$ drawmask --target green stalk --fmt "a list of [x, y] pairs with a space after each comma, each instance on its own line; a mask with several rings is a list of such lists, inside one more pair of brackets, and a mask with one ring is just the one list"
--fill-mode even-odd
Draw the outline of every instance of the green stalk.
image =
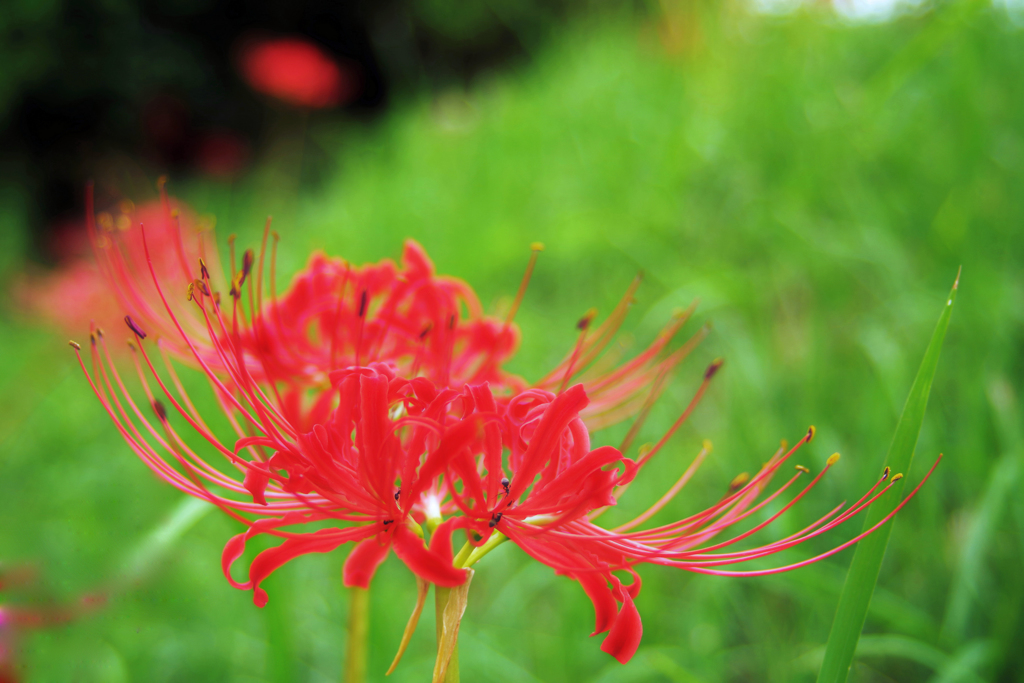
[[454, 565], [469, 568], [481, 560], [488, 553], [509, 539], [504, 535], [496, 530], [485, 543], [478, 547], [474, 548], [470, 548], [470, 552], [463, 557], [461, 550], [459, 556], [456, 560], [458, 563]]
[[348, 638], [343, 682], [348, 683], [364, 683], [366, 678], [367, 660], [367, 647], [369, 612], [369, 589], [354, 587], [350, 589], [350, 600], [348, 626]]
[[[844, 683], [847, 679], [875, 586], [891, 531], [893, 519], [875, 532], [858, 543], [842, 592], [826, 648], [824, 659], [817, 679], [818, 683]], [[940, 353], [956, 296], [959, 279], [959, 272], [932, 336], [906, 402], [885, 462], [894, 473], [908, 473], [913, 459]], [[872, 504], [867, 513], [864, 530], [874, 527], [900, 503], [906, 478], [893, 484], [889, 494]]]
[[[444, 617], [444, 612], [449, 600], [452, 590], [451, 588], [442, 587], [435, 584], [436, 635], [439, 649], [441, 647], [443, 631]], [[458, 649], [458, 644], [456, 643], [452, 652], [447, 668], [444, 683], [459, 683], [460, 677], [459, 672]]]

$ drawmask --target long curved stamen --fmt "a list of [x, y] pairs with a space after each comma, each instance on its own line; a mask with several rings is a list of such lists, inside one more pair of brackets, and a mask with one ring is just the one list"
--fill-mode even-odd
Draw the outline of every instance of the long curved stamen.
[[579, 331], [577, 342], [569, 362], [566, 367], [565, 373], [563, 377], [557, 393], [564, 392], [576, 370], [576, 363], [579, 359], [579, 356], [587, 336], [587, 331], [590, 325], [597, 314], [597, 309], [591, 308], [577, 323], [576, 327]]
[[568, 357], [534, 386], [542, 388], [553, 387], [564, 376], [567, 365], [578, 362], [581, 367], [586, 367], [597, 358], [612, 340], [623, 322], [634, 299], [634, 295], [642, 280], [642, 275], [638, 275], [633, 281], [622, 298], [605, 321], [598, 326], [589, 336], [587, 344], [580, 352], [576, 361], [571, 361], [574, 353], [570, 353]]
[[632, 520], [613, 529], [616, 532], [628, 531], [645, 522], [658, 512], [673, 499], [689, 481], [700, 466], [705, 458], [711, 451], [711, 441], [705, 441], [701, 450], [681, 476], [666, 493], [653, 505], [643, 513]]
[[[254, 317], [254, 321], [261, 316], [263, 309], [262, 295], [263, 291], [263, 270], [268, 238], [271, 232], [272, 216], [268, 216], [266, 220], [260, 249], [256, 281], [256, 298], [255, 307], [253, 313]], [[250, 263], [250, 269], [252, 264]]]
[[[662, 564], [669, 564], [682, 567], [689, 571], [726, 576], [761, 576], [790, 571], [825, 559], [855, 544], [867, 536], [873, 533], [891, 520], [919, 491], [924, 484], [928, 480], [942, 458], [941, 454], [922, 480], [913, 490], [910, 495], [906, 496], [892, 511], [876, 524], [848, 541], [828, 551], [802, 561], [781, 567], [762, 570], [750, 570], [742, 571], [709, 569], [708, 566], [688, 563], [658, 562]], [[888, 490], [888, 486], [883, 491]]]
[[506, 331], [513, 321], [523, 300], [540, 252], [544, 250], [544, 245], [539, 242], [534, 242], [531, 246], [531, 254], [524, 274], [515, 298], [506, 317], [503, 329], [503, 333]]
[[713, 361], [708, 367], [704, 374], [703, 380], [687, 407], [676, 421], [662, 437], [651, 450], [646, 453], [638, 463], [642, 465], [648, 461], [660, 450], [675, 433], [686, 420], [699, 403], [714, 376], [722, 366], [724, 361], [720, 358]]

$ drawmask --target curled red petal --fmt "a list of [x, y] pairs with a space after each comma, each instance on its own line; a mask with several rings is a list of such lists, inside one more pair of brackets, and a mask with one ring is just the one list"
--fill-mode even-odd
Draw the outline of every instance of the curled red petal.
[[267, 594], [259, 585], [265, 578], [282, 565], [300, 555], [314, 552], [321, 553], [333, 550], [346, 542], [361, 540], [379, 531], [376, 526], [350, 528], [342, 530], [331, 528], [288, 538], [281, 545], [261, 552], [252, 562], [249, 572], [250, 580], [245, 584], [237, 582], [230, 576], [230, 567], [241, 555], [244, 550], [246, 540], [256, 529], [232, 538], [226, 545], [222, 557], [222, 568], [231, 586], [242, 589], [252, 588], [254, 592], [254, 603], [259, 607], [263, 607], [267, 601]]
[[222, 555], [222, 570], [227, 580], [234, 588], [246, 590], [252, 587], [251, 582], [241, 583], [234, 580], [230, 573], [230, 569], [234, 562], [241, 556], [244, 551], [248, 533], [243, 533], [232, 537], [225, 545]]
[[451, 535], [456, 527], [455, 523], [459, 518], [453, 518], [439, 525], [431, 536], [429, 547], [430, 552], [436, 555], [443, 560], [451, 564], [453, 557], [453, 551], [451, 539]]
[[250, 581], [253, 585], [254, 595], [254, 602], [260, 607], [264, 606], [267, 600], [265, 592], [258, 585], [275, 570], [292, 559], [300, 555], [313, 552], [323, 553], [333, 550], [350, 539], [349, 535], [340, 533], [335, 529], [323, 529], [301, 538], [289, 538], [279, 546], [261, 552], [254, 560], [250, 568]]
[[631, 575], [633, 580], [630, 584], [626, 584], [624, 588], [632, 599], [636, 599], [642, 587], [642, 576], [631, 567], [626, 569]]
[[267, 472], [255, 464], [246, 469], [243, 481], [243, 485], [252, 495], [254, 502], [265, 506], [267, 503], [265, 497], [265, 491], [269, 481], [269, 476]]
[[386, 557], [391, 547], [389, 540], [379, 535], [360, 542], [352, 551], [346, 561], [343, 568], [343, 582], [346, 587], [353, 587], [368, 588], [376, 570]]
[[564, 431], [572, 420], [577, 418], [580, 411], [588, 405], [589, 400], [582, 385], [577, 384], [557, 395], [546, 408], [539, 422], [522, 459], [522, 467], [517, 470], [511, 484], [509, 499], [516, 500], [533, 481], [544, 465], [551, 457], [551, 453], [559, 447]]
[[624, 665], [634, 656], [641, 640], [643, 631], [640, 615], [627, 591], [623, 591], [624, 601], [608, 635], [601, 646], [601, 650], [611, 655]]
[[[619, 481], [618, 477], [600, 470], [607, 465], [627, 460], [615, 447], [603, 446], [589, 452], [548, 483], [544, 488], [531, 495], [524, 505], [537, 506], [547, 506], [570, 494], [580, 494], [585, 491], [597, 499], [588, 505], [592, 508], [610, 504], [601, 497], [610, 495], [611, 487]], [[601, 479], [607, 480], [605, 486], [599, 486], [594, 490], [586, 490], [596, 488], [582, 486], [596, 471]]]
[[413, 281], [430, 278], [434, 273], [434, 265], [421, 245], [413, 239], [407, 239], [404, 244], [402, 259], [402, 264], [408, 272], [409, 279]]
[[589, 573], [579, 575], [575, 577], [593, 603], [595, 611], [595, 628], [591, 636], [605, 632], [610, 628], [617, 612], [617, 604], [603, 576]]
[[[394, 537], [394, 549], [397, 556], [417, 575], [430, 582], [443, 587], [453, 587], [462, 584], [466, 578], [466, 570], [453, 567], [451, 557], [451, 545], [450, 536], [452, 528], [445, 523], [435, 531], [431, 545], [438, 544], [435, 548], [436, 552], [428, 549], [420, 538], [403, 525], [396, 530]], [[447, 558], [441, 554], [447, 545]], [[436, 538], [447, 534], [447, 541]]]

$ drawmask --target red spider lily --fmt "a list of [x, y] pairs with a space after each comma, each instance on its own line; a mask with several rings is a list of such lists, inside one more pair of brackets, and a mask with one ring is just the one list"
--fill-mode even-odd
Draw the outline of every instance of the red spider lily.
[[[451, 549], [443, 528], [435, 531], [428, 551], [409, 515], [425, 519], [415, 506], [400, 507], [394, 484], [397, 474], [408, 488], [429, 490], [406, 465], [427, 446], [444, 451], [475, 437], [475, 424], [460, 429], [447, 423], [443, 411], [457, 393], [447, 388], [439, 392], [425, 375], [411, 381], [397, 377], [395, 369], [403, 365], [451, 380], [455, 373], [485, 374], [502, 381], [493, 347], [483, 355], [474, 342], [493, 324], [479, 318], [459, 325], [454, 316], [467, 291], [452, 280], [432, 278], [432, 267], [416, 244], [406, 247], [407, 273], [399, 277], [391, 263], [336, 272], [339, 279], [354, 281], [355, 305], [337, 295], [345, 289], [323, 275], [335, 263], [317, 256], [280, 303], [274, 300], [266, 316], [247, 328], [241, 328], [239, 300], [247, 266], [233, 277], [231, 324], [212, 295], [209, 273], [192, 283], [188, 293], [207, 326], [209, 345], [219, 362], [213, 367], [188, 336], [168, 304], [166, 314], [205, 371], [237, 435], [233, 448], [224, 444], [208, 428], [182, 386], [167, 354], [162, 354], [170, 382], [161, 379], [143, 342], [147, 334], [130, 315], [125, 320], [136, 336], [134, 365], [159, 423], [159, 431], [138, 407], [113, 363], [103, 333], [91, 334], [93, 367], [88, 379], [129, 445], [162, 478], [190, 494], [207, 499], [250, 527], [249, 531], [228, 543], [224, 555], [225, 572], [234, 586], [254, 589], [257, 605], [267, 600], [259, 581], [287, 560], [306, 552], [326, 552], [348, 541], [360, 542], [346, 566], [345, 584], [365, 587], [390, 547], [421, 577], [440, 586], [461, 584], [465, 572], [451, 567]], [[304, 354], [339, 360], [364, 354], [369, 365], [352, 365], [330, 373], [331, 389], [320, 391], [311, 407], [302, 407], [310, 376], [295, 369]], [[242, 481], [216, 470], [185, 443], [171, 424], [163, 400], [169, 401], [187, 423], [235, 467]], [[252, 564], [248, 583], [235, 582], [227, 571], [250, 537], [267, 532], [285, 539], [279, 547], [261, 553]], [[317, 347], [299, 332], [319, 323], [318, 314], [329, 315], [344, 329]], [[440, 316], [446, 319], [447, 352], [436, 354], [427, 340], [430, 322]], [[354, 525], [293, 534], [280, 528], [331, 520]], [[251, 364], [276, 381], [260, 384], [249, 371]], [[349, 313], [359, 321], [353, 332], [345, 323]], [[334, 294], [325, 310], [317, 311], [330, 291]], [[150, 382], [154, 380], [165, 399], [157, 399]], [[399, 404], [408, 416], [393, 420]], [[514, 344], [514, 333], [499, 336]], [[158, 296], [165, 296], [154, 273]], [[227, 492], [214, 494], [209, 485]]]
[[[770, 525], [802, 498], [839, 459], [838, 453], [830, 457], [825, 468], [769, 518], [727, 540], [714, 541], [728, 529], [758, 513], [810, 471], [797, 465], [795, 474], [768, 496], [760, 497], [783, 464], [815, 435], [813, 426], [790, 450], [784, 444], [753, 477], [737, 476], [728, 495], [707, 510], [666, 525], [636, 530], [666, 505], [689, 480], [711, 448], [708, 444], [663, 497], [638, 517], [611, 530], [597, 526], [593, 521], [606, 507], [614, 505], [641, 468], [656, 454], [695, 406], [721, 363], [711, 364], [690, 406], [660, 441], [633, 461], [611, 446], [590, 449], [590, 436], [582, 418], [590, 402], [583, 385], [575, 385], [556, 394], [534, 390], [517, 396], [486, 429], [492, 430], [489, 456], [507, 449], [509, 475], [496, 484], [497, 473], [488, 464], [486, 477], [469, 461], [453, 459], [447, 476], [462, 481], [462, 494], [452, 493], [463, 516], [455, 524], [468, 530], [471, 539], [455, 564], [468, 567], [498, 543], [508, 537], [534, 559], [579, 582], [594, 604], [596, 616], [595, 634], [609, 632], [601, 648], [625, 664], [635, 653], [642, 635], [642, 624], [634, 602], [642, 584], [635, 565], [647, 563], [671, 566], [693, 572], [729, 576], [756, 576], [788, 571], [824, 559], [852, 545], [888, 521], [913, 497], [931, 473], [877, 526], [823, 553], [796, 563], [768, 569], [738, 570], [721, 568], [769, 556], [822, 535], [852, 518], [888, 491], [903, 475], [897, 474], [879, 491], [879, 486], [889, 478], [888, 469], [877, 483], [851, 506], [840, 505], [804, 529], [783, 539], [747, 550], [724, 550]], [[493, 401], [478, 391], [477, 404], [493, 411]], [[614, 572], [628, 572], [632, 581], [625, 585]]]
[[355, 95], [357, 83], [354, 74], [340, 65], [322, 49], [311, 41], [299, 36], [255, 41], [244, 46], [240, 53], [239, 64], [243, 77], [254, 90], [276, 98], [295, 106], [306, 108], [318, 108], [331, 107], [347, 102]]
[[[461, 583], [466, 572], [452, 565], [449, 523], [434, 529], [428, 548], [419, 524], [462, 509], [453, 478], [441, 476], [486, 452], [491, 495], [501, 490], [501, 462], [492, 421], [521, 409], [532, 393], [551, 394], [542, 387], [564, 386], [604, 350], [626, 313], [635, 285], [601, 328], [589, 332], [590, 315], [581, 322], [580, 340], [561, 366], [524, 395], [525, 382], [500, 368], [517, 346], [519, 333], [512, 321], [527, 281], [504, 321], [485, 317], [472, 290], [461, 281], [434, 275], [433, 266], [418, 244], [407, 242], [400, 269], [389, 261], [360, 267], [316, 254], [282, 297], [274, 292], [275, 249], [270, 258], [270, 292], [265, 302], [263, 275], [269, 225], [259, 257], [247, 250], [239, 267], [232, 252], [231, 277], [218, 277], [206, 235], [180, 234], [169, 241], [173, 271], [165, 278], [153, 255], [147, 227], [109, 233], [94, 231], [100, 263], [130, 314], [124, 319], [134, 335], [132, 360], [150, 408], [135, 400], [113, 361], [103, 332], [91, 333], [91, 372], [74, 343], [82, 368], [124, 439], [158, 476], [190, 494], [211, 501], [249, 528], [225, 547], [223, 569], [234, 586], [253, 590], [258, 605], [267, 600], [259, 582], [277, 567], [299, 554], [329, 551], [349, 541], [358, 544], [346, 564], [345, 584], [365, 587], [390, 547], [423, 579], [446, 587]], [[686, 318], [674, 319], [651, 347], [623, 366], [583, 377], [595, 404], [587, 418], [604, 425], [640, 409], [661, 390], [665, 376], [688, 352], [704, 332], [673, 353], [661, 353]], [[235, 434], [226, 442], [207, 426], [179, 380], [171, 357], [183, 358], [203, 369]], [[228, 572], [249, 538], [266, 533], [284, 540], [252, 561], [248, 582], [236, 582]], [[179, 419], [225, 459], [227, 472], [212, 465], [182, 439], [174, 425]], [[156, 328], [163, 371], [157, 371], [142, 320]], [[308, 523], [326, 527], [310, 533], [287, 530]], [[173, 231], [181, 227], [168, 212], [163, 225]], [[187, 256], [197, 250], [204, 255], [190, 264]], [[150, 277], [143, 285], [143, 263]]]
[[[702, 338], [703, 329], [674, 351], [667, 348], [691, 312], [676, 315], [646, 350], [621, 365], [606, 351], [629, 310], [637, 280], [602, 325], [592, 328], [593, 312], [579, 321], [580, 338], [562, 363], [533, 386], [501, 369], [518, 344], [519, 330], [512, 322], [536, 259], [537, 247], [507, 318], [487, 318], [467, 284], [437, 275], [422, 248], [408, 241], [399, 267], [389, 261], [359, 267], [317, 253], [280, 298], [275, 289], [276, 235], [270, 255], [268, 296], [264, 297], [264, 267], [270, 233], [268, 222], [259, 256], [249, 249], [237, 264], [232, 244], [230, 276], [219, 273], [208, 235], [184, 234], [168, 208], [164, 215], [171, 253], [155, 258], [147, 228], [93, 232], [105, 273], [129, 313], [124, 320], [134, 335], [132, 360], [148, 406], [133, 399], [99, 329], [90, 334], [92, 371], [73, 343], [86, 376], [123, 437], [158, 476], [190, 494], [212, 502], [249, 529], [226, 543], [223, 570], [234, 587], [253, 590], [258, 606], [268, 600], [259, 583], [275, 569], [296, 556], [356, 544], [345, 565], [345, 585], [365, 587], [391, 548], [424, 581], [448, 587], [464, 583], [469, 566], [506, 537], [533, 557], [579, 582], [596, 606], [596, 633], [609, 632], [601, 648], [624, 663], [635, 653], [643, 630], [633, 601], [642, 586], [635, 565], [647, 562], [701, 573], [754, 575], [789, 570], [826, 557], [856, 542], [863, 534], [817, 557], [782, 567], [741, 571], [721, 568], [783, 551], [835, 528], [887, 493], [886, 476], [851, 507], [840, 506], [798, 534], [747, 551], [724, 550], [773, 522], [820, 480], [829, 465], [768, 520], [723, 542], [714, 539], [775, 501], [808, 470], [802, 468], [776, 491], [760, 497], [781, 465], [813, 436], [813, 429], [791, 449], [778, 451], [753, 478], [738, 481], [728, 495], [710, 509], [668, 525], [638, 530], [679, 492], [705, 457], [706, 447], [665, 495], [638, 518], [609, 531], [593, 523], [600, 513], [617, 501], [643, 466], [661, 450], [702, 397], [721, 362], [712, 363], [688, 408], [653, 448], [624, 457], [671, 372]], [[172, 356], [196, 365], [204, 372], [234, 433], [227, 441], [208, 427], [179, 381]], [[263, 533], [283, 540], [253, 559], [246, 582], [236, 581], [229, 571], [250, 538]], [[590, 432], [632, 416], [636, 418], [620, 447], [591, 448]], [[224, 458], [221, 468], [209, 463], [181, 437], [175, 425], [185, 425]], [[453, 559], [451, 533], [463, 528], [471, 540]], [[156, 332], [162, 371], [154, 362], [146, 332]], [[423, 523], [433, 532], [426, 544]], [[632, 576], [626, 584], [614, 572]]]

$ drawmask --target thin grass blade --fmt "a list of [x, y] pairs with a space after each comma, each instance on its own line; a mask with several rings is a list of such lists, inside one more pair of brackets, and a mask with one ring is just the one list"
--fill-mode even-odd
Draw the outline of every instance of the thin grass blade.
[[[818, 683], [845, 683], [864, 624], [892, 527], [892, 521], [858, 543], [841, 595], [836, 615], [827, 644], [824, 659], [817, 679]], [[896, 473], [909, 473], [910, 468], [923, 421], [932, 384], [957, 293], [959, 278], [959, 272], [932, 336], [906, 402], [885, 462]], [[894, 485], [890, 494], [875, 502], [868, 511], [864, 529], [866, 530], [879, 523], [900, 502], [906, 477]]]

